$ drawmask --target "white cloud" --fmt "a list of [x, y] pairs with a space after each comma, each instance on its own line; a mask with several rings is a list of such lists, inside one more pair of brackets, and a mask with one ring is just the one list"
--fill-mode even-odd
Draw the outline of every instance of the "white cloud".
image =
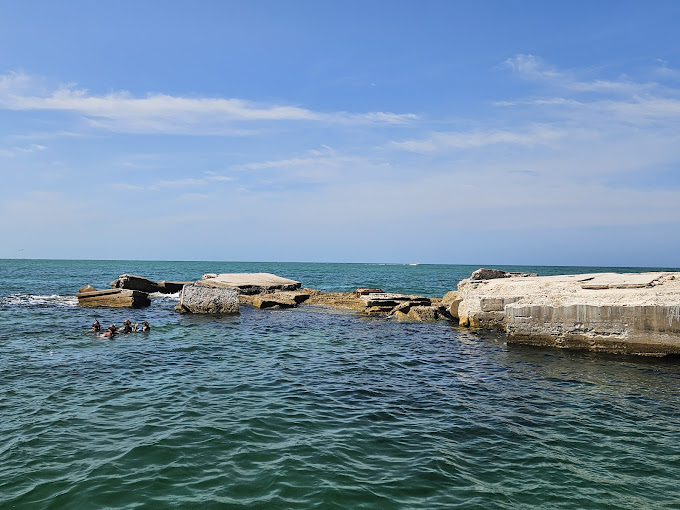
[[535, 126], [531, 129], [526, 131], [504, 131], [500, 130], [465, 132], [442, 132], [434, 133], [426, 138], [399, 142], [393, 141], [390, 145], [401, 150], [419, 153], [430, 153], [444, 151], [475, 149], [490, 145], [505, 144], [529, 147], [548, 144], [558, 139], [564, 135], [561, 131], [545, 126]]
[[587, 92], [629, 94], [640, 93], [652, 90], [659, 86], [655, 83], [638, 83], [625, 78], [616, 81], [600, 79], [587, 81], [578, 79], [575, 73], [559, 70], [548, 66], [537, 57], [529, 54], [519, 54], [506, 60], [504, 64], [518, 74], [530, 80], [541, 81], [555, 87], [570, 90], [576, 92]]
[[44, 151], [48, 149], [48, 147], [44, 145], [36, 144], [31, 144], [27, 146], [17, 146], [10, 149], [0, 149], [0, 156], [7, 157], [13, 157], [20, 154], [26, 154]]
[[197, 131], [202, 134], [213, 132], [220, 134], [250, 134], [247, 129], [236, 127], [234, 123], [301, 121], [334, 124], [403, 124], [418, 118], [413, 113], [372, 112], [361, 113], [337, 112], [319, 112], [293, 105], [266, 104], [235, 98], [182, 97], [163, 94], [151, 94], [144, 97], [136, 97], [125, 91], [101, 95], [96, 95], [72, 85], [65, 85], [56, 90], [37, 93], [32, 78], [24, 74], [12, 73], [0, 77], [0, 109], [30, 111], [34, 110], [71, 112], [83, 116], [93, 128], [128, 132], [164, 132], [177, 133]]
[[200, 177], [190, 177], [175, 179], [165, 179], [154, 183], [148, 184], [116, 183], [115, 186], [132, 191], [159, 191], [163, 189], [174, 188], [200, 187], [215, 183], [236, 181], [235, 177], [218, 174], [214, 172], [204, 172], [204, 175]]

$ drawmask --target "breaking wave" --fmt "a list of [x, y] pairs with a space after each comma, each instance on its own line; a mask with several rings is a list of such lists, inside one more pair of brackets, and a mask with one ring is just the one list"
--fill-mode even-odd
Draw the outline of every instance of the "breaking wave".
[[15, 294], [11, 294], [11, 295], [0, 297], [0, 305], [25, 307], [48, 306], [59, 306], [70, 307], [77, 306], [78, 301], [75, 296], [68, 296], [55, 294], [51, 295], [16, 294]]

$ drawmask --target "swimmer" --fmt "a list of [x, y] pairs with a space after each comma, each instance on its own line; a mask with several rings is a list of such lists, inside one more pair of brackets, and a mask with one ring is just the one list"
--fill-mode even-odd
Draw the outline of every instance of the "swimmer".
[[92, 328], [88, 330], [88, 333], [100, 333], [101, 331], [101, 327], [99, 322], [95, 318], [95, 320], [92, 325]]
[[116, 334], [116, 327], [113, 323], [107, 328], [107, 332], [99, 336], [102, 338], [110, 338], [112, 339]]
[[143, 321], [142, 323], [142, 327], [141, 331], [144, 332], [149, 332], [150, 330], [150, 326], [148, 322], [147, 321]]
[[128, 334], [132, 332], [133, 331], [130, 320], [125, 320], [124, 323], [124, 325], [121, 331], [124, 334]]

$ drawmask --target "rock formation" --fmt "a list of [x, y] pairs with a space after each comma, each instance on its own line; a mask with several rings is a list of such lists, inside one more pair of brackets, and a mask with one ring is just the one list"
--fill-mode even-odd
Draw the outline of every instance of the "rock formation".
[[635, 274], [620, 274], [608, 273], [535, 277], [505, 277], [487, 280], [464, 279], [458, 285], [458, 291], [448, 308], [463, 326], [505, 329], [509, 343], [540, 345], [570, 348], [581, 348], [599, 351], [649, 355], [662, 355], [680, 352], [680, 273], [654, 272]]
[[180, 312], [184, 313], [207, 314], [237, 314], [239, 311], [239, 303], [237, 291], [230, 289], [217, 287], [213, 288], [202, 286], [195, 284], [184, 285], [180, 294], [180, 299], [179, 303], [175, 309]]
[[165, 281], [156, 282], [140, 276], [127, 274], [123, 274], [109, 284], [112, 289], [125, 289], [136, 290], [148, 293], [153, 293], [155, 292], [167, 294], [172, 294], [180, 291], [184, 285], [193, 282], [187, 282]]
[[116, 289], [96, 290], [92, 285], [87, 285], [79, 290], [76, 294], [79, 306], [104, 307], [125, 307], [138, 308], [145, 307], [150, 305], [150, 300], [147, 293], [135, 290], [123, 289]]
[[235, 290], [240, 294], [247, 295], [251, 295], [277, 291], [290, 291], [302, 288], [300, 282], [281, 277], [268, 273], [234, 273], [218, 274], [210, 273], [205, 275], [196, 284], [200, 286], [215, 288], [227, 288]]

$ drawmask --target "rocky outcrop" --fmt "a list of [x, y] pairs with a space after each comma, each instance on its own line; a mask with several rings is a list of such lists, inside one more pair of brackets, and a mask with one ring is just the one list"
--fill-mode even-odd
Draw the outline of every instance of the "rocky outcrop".
[[394, 312], [395, 317], [399, 320], [421, 322], [429, 322], [438, 320], [441, 317], [437, 306], [414, 306], [408, 308], [408, 311], [398, 310]]
[[480, 268], [472, 273], [469, 279], [472, 280], [488, 280], [501, 278], [520, 277], [535, 277], [539, 275], [535, 273], [507, 272], [502, 270], [485, 268]]
[[138, 308], [145, 307], [150, 305], [150, 300], [147, 293], [135, 290], [123, 289], [116, 289], [96, 290], [93, 286], [89, 285], [80, 289], [76, 294], [79, 306], [100, 307], [123, 307]]
[[136, 290], [148, 293], [152, 293], [156, 292], [166, 294], [172, 294], [181, 291], [183, 286], [193, 282], [187, 282], [165, 281], [156, 282], [140, 276], [128, 274], [123, 274], [109, 284], [112, 289], [125, 289]]
[[301, 283], [297, 281], [281, 277], [268, 273], [229, 273], [221, 274], [209, 273], [204, 275], [202, 279], [195, 283], [198, 285], [213, 288], [226, 288], [236, 290], [239, 294], [248, 295], [260, 294], [277, 291], [291, 291], [301, 288]]
[[359, 297], [374, 293], [384, 293], [383, 289], [377, 288], [359, 288], [354, 291], [355, 296]]
[[297, 306], [296, 301], [290, 297], [283, 295], [280, 293], [272, 293], [270, 294], [261, 294], [254, 296], [252, 303], [255, 307], [264, 309], [265, 308], [293, 308]]
[[184, 313], [205, 314], [237, 314], [239, 311], [239, 304], [238, 295], [236, 291], [232, 289], [222, 288], [213, 288], [202, 286], [195, 284], [190, 284], [184, 286], [180, 294], [180, 299], [179, 303], [175, 309], [180, 312]]
[[672, 353], [680, 355], [680, 273], [655, 272], [651, 273], [620, 274], [608, 273], [535, 277], [506, 277], [488, 280], [462, 280], [459, 284], [456, 298], [452, 302], [451, 311], [458, 300], [455, 316], [463, 326], [505, 329], [509, 343], [538, 345], [568, 348], [579, 348], [600, 351], [658, 356]]

